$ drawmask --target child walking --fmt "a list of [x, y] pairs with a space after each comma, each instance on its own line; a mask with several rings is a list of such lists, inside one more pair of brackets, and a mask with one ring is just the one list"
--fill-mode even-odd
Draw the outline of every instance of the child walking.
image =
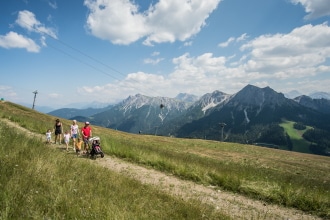
[[63, 134], [65, 144], [66, 146], [66, 151], [68, 151], [69, 144], [70, 138], [71, 137], [69, 132], [67, 131], [65, 131], [64, 136]]
[[46, 142], [47, 144], [51, 144], [51, 135], [52, 133], [50, 129], [48, 129], [46, 133]]
[[77, 156], [81, 154], [81, 149], [83, 141], [82, 142], [81, 138], [78, 138], [76, 142], [75, 143], [75, 148]]

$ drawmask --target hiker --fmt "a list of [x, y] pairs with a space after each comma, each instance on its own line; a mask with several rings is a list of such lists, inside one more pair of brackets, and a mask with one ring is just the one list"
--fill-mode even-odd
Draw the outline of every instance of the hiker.
[[72, 144], [74, 152], [75, 150], [75, 143], [77, 139], [79, 136], [79, 127], [76, 120], [74, 120], [73, 119], [72, 124], [70, 127], [70, 132], [73, 143]]
[[59, 146], [61, 143], [61, 139], [63, 131], [63, 127], [62, 124], [59, 119], [56, 119], [54, 127], [55, 139], [55, 140], [54, 144], [56, 144], [57, 139], [59, 142]]
[[85, 125], [81, 130], [82, 135], [84, 144], [84, 153], [88, 154], [89, 147], [88, 144], [89, 139], [92, 135], [92, 130], [90, 126], [90, 124], [87, 120], [85, 123]]

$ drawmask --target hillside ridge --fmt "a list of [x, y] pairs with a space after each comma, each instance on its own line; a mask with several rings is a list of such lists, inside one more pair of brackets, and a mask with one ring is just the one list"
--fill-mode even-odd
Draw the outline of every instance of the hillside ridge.
[[[268, 204], [264, 202], [250, 199], [240, 195], [220, 190], [216, 190], [211, 186], [204, 186], [188, 181], [182, 180], [170, 175], [151, 169], [146, 168], [135, 164], [129, 163], [120, 159], [106, 155], [103, 159], [99, 158], [96, 160], [90, 160], [91, 163], [95, 163], [103, 167], [134, 179], [144, 184], [152, 185], [173, 196], [178, 196], [184, 199], [196, 199], [202, 202], [213, 206], [218, 210], [230, 216], [234, 219], [292, 219], [290, 220], [299, 219], [321, 219], [321, 218], [304, 213], [301, 211], [287, 208], [275, 205]], [[2, 118], [0, 121], [22, 132], [28, 133], [31, 138], [36, 138], [44, 139], [44, 135], [34, 133], [7, 119]], [[56, 147], [66, 153], [64, 150], [64, 145], [60, 146], [51, 144], [50, 147]], [[67, 153], [68, 156], [76, 157], [74, 153]]]

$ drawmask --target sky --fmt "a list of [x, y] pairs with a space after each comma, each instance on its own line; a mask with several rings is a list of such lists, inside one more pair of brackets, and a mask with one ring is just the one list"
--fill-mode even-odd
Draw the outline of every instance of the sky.
[[294, 90], [306, 95], [318, 91], [330, 93], [330, 0], [164, 0], [4, 0], [0, 0], [0, 98], [17, 103], [33, 104], [36, 90], [35, 106], [47, 106], [57, 109], [73, 104], [97, 102], [106, 103], [118, 103], [131, 95], [140, 94], [153, 97], [160, 96], [174, 98], [180, 93], [187, 93], [199, 96], [218, 90], [228, 94], [234, 94], [249, 84], [263, 88], [267, 86], [284, 94]]

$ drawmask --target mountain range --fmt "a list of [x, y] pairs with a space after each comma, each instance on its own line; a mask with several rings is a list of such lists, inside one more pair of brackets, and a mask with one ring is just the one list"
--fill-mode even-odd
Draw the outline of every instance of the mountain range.
[[284, 121], [292, 121], [301, 123], [309, 126], [315, 128], [330, 132], [330, 100], [322, 98], [318, 99], [303, 95], [290, 99], [283, 94], [275, 91], [269, 87], [261, 88], [252, 85], [248, 85], [235, 94], [227, 94], [220, 91], [216, 91], [206, 94], [199, 98], [193, 95], [181, 93], [176, 98], [156, 97], [151, 97], [138, 94], [134, 96], [130, 96], [120, 103], [100, 109], [87, 109], [83, 110], [71, 109], [60, 109], [47, 114], [70, 119], [76, 119], [80, 121], [88, 120], [93, 124], [132, 133], [137, 133], [172, 136], [184, 138], [197, 138], [245, 143], [265, 142], [277, 146], [289, 146], [291, 141], [285, 132], [280, 128], [279, 124]]

